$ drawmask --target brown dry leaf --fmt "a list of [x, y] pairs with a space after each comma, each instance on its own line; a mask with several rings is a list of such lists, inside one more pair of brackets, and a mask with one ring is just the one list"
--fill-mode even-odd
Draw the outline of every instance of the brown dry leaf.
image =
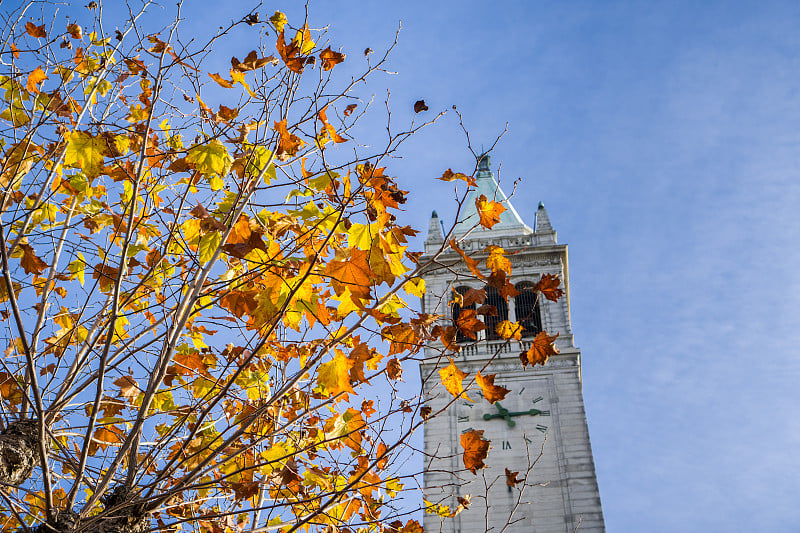
[[477, 340], [477, 332], [484, 330], [486, 328], [485, 324], [478, 319], [476, 311], [469, 309], [462, 309], [456, 321], [456, 325], [461, 332], [468, 337], [474, 340]]
[[561, 281], [557, 275], [543, 274], [540, 280], [533, 289], [540, 292], [549, 300], [556, 302], [559, 298], [563, 296], [563, 291], [560, 287]]
[[507, 468], [505, 468], [506, 483], [508, 487], [516, 486], [519, 483], [524, 481], [524, 478], [517, 478], [518, 472], [511, 471]]
[[480, 225], [488, 229], [492, 228], [496, 224], [500, 222], [500, 215], [507, 209], [500, 204], [501, 203], [487, 200], [485, 194], [476, 199], [475, 203], [479, 216]]
[[474, 474], [477, 474], [477, 470], [481, 469], [485, 467], [484, 459], [487, 457], [489, 448], [491, 442], [483, 438], [484, 430], [469, 430], [461, 434], [461, 445], [464, 450], [463, 455], [464, 466]]
[[544, 331], [538, 334], [533, 340], [529, 349], [521, 354], [520, 357], [525, 367], [529, 362], [532, 366], [538, 364], [544, 365], [549, 357], [559, 353], [554, 344], [558, 334], [554, 336], [550, 336]]
[[231, 57], [231, 64], [233, 69], [242, 72], [255, 70], [263, 67], [270, 63], [274, 65], [279, 61], [274, 56], [270, 56], [262, 58], [258, 58], [257, 52], [254, 50], [247, 55], [243, 61], [239, 61], [236, 57]]
[[344, 113], [345, 117], [349, 117], [356, 108], [358, 104], [350, 104], [345, 108]]
[[36, 26], [33, 22], [28, 21], [25, 26], [26, 32], [33, 37], [38, 38], [46, 38], [46, 34], [45, 25]]
[[332, 51], [330, 46], [323, 50], [320, 54], [320, 58], [322, 62], [322, 67], [324, 71], [329, 71], [336, 65], [344, 61], [345, 57], [345, 54], [338, 52]]
[[[293, 40], [287, 45], [285, 41], [285, 36], [283, 31], [280, 31], [278, 35], [276, 46], [278, 52], [284, 62], [289, 69], [296, 73], [301, 73], [306, 62], [306, 58], [300, 55], [301, 50], [300, 45], [297, 41]], [[306, 32], [308, 31], [306, 27]]]
[[415, 102], [414, 107], [414, 111], [415, 113], [419, 113], [423, 111], [427, 111], [429, 109], [424, 100], [419, 100]]
[[[450, 359], [450, 364], [446, 367], [438, 371], [442, 382], [448, 392], [450, 392], [455, 397], [461, 396], [464, 390], [462, 380], [468, 375], [457, 368], [452, 359]], [[469, 399], [465, 394], [464, 398]]]
[[463, 302], [461, 305], [464, 307], [468, 307], [474, 303], [481, 305], [485, 302], [487, 295], [485, 289], [477, 289], [469, 288], [463, 295]]
[[388, 377], [393, 380], [402, 380], [402, 369], [400, 361], [396, 358], [393, 358], [389, 360], [388, 359], [386, 368]]
[[443, 174], [440, 178], [436, 178], [442, 181], [449, 182], [459, 180], [466, 182], [469, 186], [476, 186], [476, 182], [474, 177], [461, 173], [457, 173], [448, 168]]
[[131, 375], [123, 375], [112, 383], [120, 387], [120, 395], [131, 403], [134, 402], [140, 393], [140, 389], [138, 388], [136, 380]]
[[482, 390], [485, 399], [490, 403], [494, 403], [503, 400], [510, 390], [498, 385], [494, 385], [496, 374], [491, 374], [483, 376], [479, 371], [475, 378], [476, 382]]
[[22, 244], [18, 246], [23, 252], [22, 258], [20, 260], [20, 265], [27, 274], [34, 274], [39, 275], [49, 266], [35, 254], [33, 248], [28, 244]]

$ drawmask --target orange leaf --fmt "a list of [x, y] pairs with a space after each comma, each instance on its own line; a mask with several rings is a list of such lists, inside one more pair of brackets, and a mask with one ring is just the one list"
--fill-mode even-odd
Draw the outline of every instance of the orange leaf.
[[350, 377], [350, 370], [355, 363], [340, 351], [338, 349], [334, 358], [329, 362], [323, 363], [319, 365], [317, 375], [317, 382], [329, 396], [334, 396], [341, 393], [351, 393], [355, 391], [351, 388]]
[[284, 159], [288, 157], [294, 156], [304, 143], [300, 138], [290, 133], [287, 128], [287, 119], [282, 119], [284, 120], [274, 122], [273, 129], [278, 132], [280, 137], [278, 147], [276, 154], [280, 158]]
[[28, 75], [26, 86], [27, 92], [35, 94], [39, 93], [38, 84], [49, 78], [40, 67], [38, 67]]
[[325, 274], [331, 277], [331, 283], [337, 295], [343, 294], [348, 288], [351, 295], [360, 299], [369, 299], [371, 290], [372, 280], [376, 274], [369, 268], [368, 260], [369, 252], [354, 248], [349, 248], [350, 258], [346, 261], [338, 261], [334, 260], [329, 262], [324, 271]]
[[28, 21], [25, 26], [26, 32], [33, 37], [38, 38], [46, 38], [45, 25], [37, 26], [32, 22]]
[[83, 34], [82, 33], [82, 27], [76, 23], [72, 23], [67, 26], [67, 31], [73, 39], [81, 39]]
[[476, 186], [476, 182], [474, 178], [465, 174], [461, 173], [457, 173], [448, 168], [443, 174], [440, 178], [436, 178], [442, 181], [449, 182], [459, 180], [466, 182], [469, 186]]
[[[464, 390], [462, 381], [468, 374], [463, 372], [457, 368], [452, 359], [450, 359], [450, 364], [445, 368], [439, 370], [439, 374], [442, 382], [448, 392], [449, 392], [455, 397], [461, 396]], [[465, 394], [463, 398], [469, 399]]]
[[533, 289], [540, 292], [548, 299], [555, 302], [556, 301], [563, 296], [563, 291], [560, 287], [561, 281], [557, 275], [556, 276], [549, 274], [543, 274], [540, 280]]
[[20, 247], [23, 253], [22, 257], [20, 261], [20, 266], [24, 269], [27, 274], [35, 274], [37, 275], [42, 273], [48, 265], [38, 257], [35, 254], [32, 247], [27, 244], [21, 244]]
[[217, 73], [209, 73], [209, 76], [221, 86], [225, 88], [233, 88], [233, 81], [228, 80], [224, 78]]
[[468, 309], [462, 309], [459, 314], [456, 323], [459, 330], [465, 335], [474, 340], [477, 340], [477, 332], [484, 330], [486, 326], [484, 323], [477, 319], [477, 315], [476, 310]]
[[487, 279], [477, 268], [478, 262], [466, 255], [466, 253], [459, 247], [457, 242], [455, 239], [451, 239], [449, 242], [451, 248], [457, 252], [464, 260], [470, 271], [477, 277], [481, 279]]
[[524, 478], [516, 478], [519, 472], [515, 472], [511, 471], [507, 468], [505, 468], [506, 483], [508, 487], [516, 486], [519, 483], [524, 481]]
[[469, 430], [461, 434], [461, 445], [464, 450], [463, 455], [464, 466], [474, 474], [479, 470], [486, 466], [483, 461], [487, 457], [490, 444], [490, 441], [483, 438], [484, 430]]
[[13, 42], [10, 47], [10, 49], [14, 57], [14, 58], [18, 59], [20, 55], [19, 52], [19, 50]]
[[322, 123], [325, 130], [333, 141], [336, 143], [341, 143], [346, 142], [349, 140], [338, 135], [333, 126], [328, 123], [326, 113], [327, 105], [318, 111], [318, 118]]
[[498, 385], [494, 385], [496, 374], [492, 374], [483, 376], [479, 371], [475, 378], [476, 383], [479, 385], [483, 393], [485, 399], [490, 403], [494, 403], [503, 400], [510, 390]]
[[300, 56], [300, 44], [293, 40], [287, 45], [285, 41], [284, 31], [281, 31], [278, 35], [276, 46], [277, 51], [288, 68], [294, 72], [298, 73], [302, 72], [306, 59]]
[[522, 352], [520, 356], [523, 366], [527, 366], [528, 362], [533, 365], [539, 364], [544, 366], [549, 356], [558, 354], [559, 353], [554, 344], [558, 334], [551, 337], [546, 332], [542, 331], [534, 338], [530, 347], [526, 352]]
[[328, 71], [332, 69], [336, 64], [343, 62], [345, 58], [345, 54], [339, 52], [335, 52], [331, 50], [330, 46], [323, 50], [320, 54], [320, 58], [322, 62], [322, 67], [324, 71]]
[[479, 216], [479, 221], [482, 226], [488, 229], [493, 227], [496, 223], [500, 222], [500, 215], [507, 209], [500, 204], [500, 203], [492, 201], [488, 201], [485, 195], [482, 195], [476, 199], [475, 203]]

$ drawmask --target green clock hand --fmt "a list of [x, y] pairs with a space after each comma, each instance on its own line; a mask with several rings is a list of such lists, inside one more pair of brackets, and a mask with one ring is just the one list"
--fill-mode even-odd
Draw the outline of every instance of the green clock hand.
[[498, 413], [492, 414], [487, 413], [483, 415], [483, 420], [489, 420], [495, 418], [504, 418], [510, 427], [514, 427], [516, 425], [515, 421], [511, 420], [511, 417], [526, 415], [533, 416], [539, 415], [543, 412], [537, 409], [532, 409], [525, 411], [515, 412], [511, 412], [503, 407], [499, 402], [494, 403], [498, 410]]

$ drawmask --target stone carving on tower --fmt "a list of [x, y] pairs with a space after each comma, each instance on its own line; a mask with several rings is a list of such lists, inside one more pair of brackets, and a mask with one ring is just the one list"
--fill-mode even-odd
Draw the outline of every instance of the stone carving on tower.
[[[581, 383], [580, 350], [574, 346], [570, 317], [567, 245], [559, 243], [544, 206], [539, 203], [533, 228], [527, 226], [499, 186], [491, 170], [488, 154], [480, 157], [475, 185], [449, 238], [455, 238], [464, 252], [476, 260], [485, 258], [487, 245], [504, 247], [512, 264], [509, 280], [520, 294], [504, 299], [496, 290], [474, 276], [459, 255], [443, 246], [446, 235], [435, 211], [431, 218], [422, 263], [434, 259], [423, 274], [426, 286], [422, 312], [441, 315], [443, 325], [453, 325], [462, 310], [453, 294], [465, 294], [468, 289], [487, 289], [485, 304], [494, 306], [498, 314], [480, 316], [487, 327], [473, 340], [459, 331], [456, 340], [461, 348], [457, 353], [447, 352], [439, 341], [426, 345], [424, 362], [420, 365], [427, 405], [437, 414], [424, 425], [424, 448], [426, 456], [425, 491], [427, 501], [457, 509], [459, 499], [471, 495], [470, 506], [455, 517], [443, 520], [435, 514], [425, 513], [425, 531], [449, 533], [520, 532], [603, 532], [604, 523], [583, 401]], [[495, 383], [511, 390], [502, 401], [492, 404], [478, 394], [479, 388], [474, 386], [466, 393], [470, 399], [453, 397], [441, 384], [438, 371], [450, 365], [450, 356], [460, 370], [469, 374], [463, 383], [467, 384], [478, 374], [496, 374]], [[474, 474], [464, 468], [461, 435], [474, 430], [482, 430], [491, 444], [485, 468]], [[555, 336], [558, 354], [550, 356], [546, 364], [523, 367], [519, 354], [527, 350], [536, 335], [543, 331]], [[475, 200], [482, 195], [506, 207], [499, 220], [491, 229], [480, 228]], [[544, 274], [557, 275], [562, 281], [563, 296], [553, 303], [531, 290]], [[520, 340], [503, 340], [494, 327], [504, 319], [519, 323], [524, 329]], [[507, 484], [506, 470], [518, 474]]]

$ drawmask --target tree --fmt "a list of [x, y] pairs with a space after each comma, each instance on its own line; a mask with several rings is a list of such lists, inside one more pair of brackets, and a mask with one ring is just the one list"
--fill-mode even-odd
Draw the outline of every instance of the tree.
[[[334, 76], [346, 55], [317, 41], [325, 35], [278, 13], [263, 23], [255, 10], [201, 44], [179, 40], [176, 21], [154, 32], [141, 24], [151, 4], [145, 1], [126, 21], [102, 22], [99, 3], [90, 1], [77, 20], [66, 20], [48, 3], [31, 2], [8, 14], [2, 38], [0, 253], [4, 275], [0, 286], [5, 355], [0, 372], [3, 423], [0, 435], [0, 519], [4, 531], [70, 531], [140, 533], [149, 530], [195, 529], [211, 533], [292, 531], [312, 526], [333, 531], [344, 523], [416, 532], [417, 521], [395, 521], [390, 501], [403, 487], [391, 461], [420, 422], [415, 405], [390, 394], [378, 404], [368, 393], [378, 381], [391, 392], [405, 359], [418, 352], [435, 317], [410, 313], [405, 299], [424, 293], [417, 256], [406, 248], [413, 229], [398, 224], [394, 212], [407, 200], [383, 162], [402, 141], [428, 122], [391, 135], [382, 149], [369, 152], [350, 136], [362, 110], [351, 90], [382, 68], [387, 56], [367, 61], [362, 75], [341, 84]], [[248, 25], [266, 25], [270, 49], [242, 50], [225, 73], [205, 72], [202, 66], [219, 42]]]
[[[306, 20], [291, 23], [280, 11], [264, 22], [254, 10], [200, 45], [177, 38], [180, 12], [172, 23], [153, 32], [142, 22], [152, 4], [146, 0], [109, 34], [97, 1], [79, 9], [83, 20], [66, 20], [48, 3], [31, 2], [8, 14], [2, 36], [0, 92], [0, 219], [0, 299], [5, 349], [0, 376], [0, 522], [4, 531], [141, 533], [153, 529], [229, 533], [351, 528], [420, 532], [417, 520], [400, 521], [392, 501], [405, 484], [394, 462], [414, 431], [433, 415], [420, 397], [405, 401], [393, 392], [406, 360], [416, 358], [424, 342], [439, 341], [442, 356], [456, 351], [455, 327], [472, 336], [484, 325], [477, 319], [453, 325], [437, 323], [440, 317], [413, 312], [406, 300], [425, 294], [420, 254], [407, 250], [414, 229], [398, 224], [395, 213], [407, 199], [384, 162], [405, 139], [440, 116], [390, 134], [383, 148], [370, 151], [352, 138], [353, 127], [366, 110], [352, 89], [382, 70], [389, 52], [373, 61], [366, 52], [364, 73], [341, 83], [334, 74], [346, 57]], [[240, 29], [261, 24], [271, 39], [262, 50], [243, 50], [223, 73], [203, 71], [213, 49]], [[489, 447], [478, 437], [465, 446], [465, 468], [476, 473]], [[502, 207], [482, 196], [476, 203], [483, 227], [491, 227]], [[440, 377], [455, 400], [464, 391], [457, 367]], [[490, 251], [492, 280], [504, 279], [502, 249]], [[462, 255], [477, 277], [487, 278], [454, 239], [447, 245]], [[442, 179], [475, 185], [469, 176], [448, 171]], [[473, 385], [497, 392], [490, 375]], [[512, 339], [516, 325], [503, 323], [502, 336]], [[456, 513], [431, 504], [427, 512]], [[389, 393], [375, 401], [376, 386]], [[428, 110], [421, 100], [414, 111]]]

